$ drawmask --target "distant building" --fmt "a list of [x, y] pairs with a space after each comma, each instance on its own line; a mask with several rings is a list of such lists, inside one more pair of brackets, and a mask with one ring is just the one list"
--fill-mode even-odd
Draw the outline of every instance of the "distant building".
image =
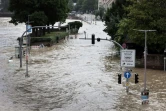
[[104, 7], [106, 9], [111, 7], [113, 2], [116, 0], [98, 0], [98, 10], [100, 6], [101, 7]]

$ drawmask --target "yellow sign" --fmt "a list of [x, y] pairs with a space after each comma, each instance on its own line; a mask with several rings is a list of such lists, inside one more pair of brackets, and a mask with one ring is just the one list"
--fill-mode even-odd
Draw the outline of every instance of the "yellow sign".
[[129, 82], [126, 82], [126, 86], [128, 87], [129, 86]]

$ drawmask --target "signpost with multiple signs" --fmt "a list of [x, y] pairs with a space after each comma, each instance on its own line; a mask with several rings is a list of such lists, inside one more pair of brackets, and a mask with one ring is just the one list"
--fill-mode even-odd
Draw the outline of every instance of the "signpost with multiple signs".
[[129, 90], [129, 79], [131, 76], [131, 74], [129, 70], [127, 69], [130, 67], [135, 67], [135, 50], [121, 50], [121, 67], [126, 67], [126, 73], [125, 71], [124, 76], [126, 79], [126, 91], [128, 94]]
[[121, 50], [121, 67], [135, 67], [135, 50]]

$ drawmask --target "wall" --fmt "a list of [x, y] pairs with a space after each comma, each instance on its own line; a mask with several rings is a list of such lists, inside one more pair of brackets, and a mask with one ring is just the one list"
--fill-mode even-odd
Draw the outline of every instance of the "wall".
[[[154, 69], [164, 70], [164, 55], [152, 54], [148, 54], [147, 57], [147, 68]], [[144, 67], [144, 58], [140, 59], [137, 59], [136, 62], [136, 67]]]

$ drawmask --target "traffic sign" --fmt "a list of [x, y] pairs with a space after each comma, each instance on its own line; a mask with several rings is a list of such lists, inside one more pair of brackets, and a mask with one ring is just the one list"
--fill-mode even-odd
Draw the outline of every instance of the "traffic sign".
[[32, 26], [30, 25], [26, 25], [26, 28], [27, 32], [32, 33]]
[[135, 50], [121, 50], [121, 67], [135, 67]]
[[129, 82], [126, 82], [126, 87], [130, 86], [129, 85]]
[[142, 91], [141, 92], [142, 106], [144, 104], [148, 104], [149, 102], [149, 90], [147, 89]]
[[124, 75], [125, 78], [130, 78], [131, 76], [130, 72], [125, 72]]
[[126, 47], [126, 43], [123, 43], [122, 46], [125, 50]]

